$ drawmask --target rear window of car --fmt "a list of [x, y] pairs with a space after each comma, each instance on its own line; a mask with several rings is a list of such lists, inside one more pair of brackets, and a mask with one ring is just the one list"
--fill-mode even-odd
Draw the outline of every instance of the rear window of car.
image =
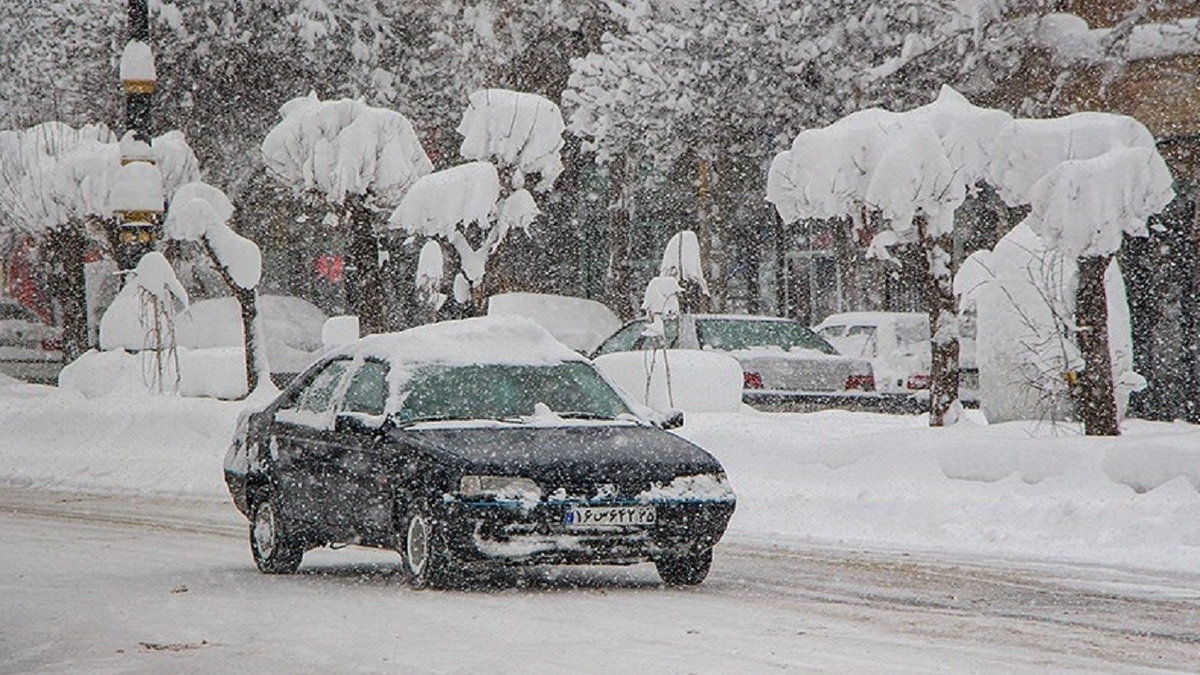
[[701, 346], [723, 351], [734, 351], [762, 347], [779, 347], [786, 350], [795, 348], [814, 350], [827, 354], [834, 355], [838, 353], [830, 344], [799, 322], [784, 321], [731, 319], [697, 319], [697, 337]]

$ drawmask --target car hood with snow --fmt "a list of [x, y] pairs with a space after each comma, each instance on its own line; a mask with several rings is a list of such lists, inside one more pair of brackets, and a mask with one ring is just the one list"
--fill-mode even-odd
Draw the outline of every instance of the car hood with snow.
[[[507, 475], [522, 473], [541, 484], [557, 486], [578, 485], [594, 482], [597, 477], [620, 484], [667, 482], [679, 475], [717, 473], [723, 469], [711, 455], [689, 442], [655, 428], [626, 422], [589, 422], [559, 427], [497, 426], [493, 425], [451, 428], [441, 427], [397, 429], [389, 434], [393, 439], [418, 443], [432, 452], [439, 452], [468, 470], [486, 474]], [[530, 452], [533, 447], [547, 448], [548, 452]]]

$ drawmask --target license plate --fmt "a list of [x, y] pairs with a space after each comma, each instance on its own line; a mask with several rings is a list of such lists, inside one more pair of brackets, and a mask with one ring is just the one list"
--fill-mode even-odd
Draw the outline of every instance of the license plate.
[[569, 527], [593, 527], [639, 525], [653, 525], [656, 521], [656, 510], [654, 505], [639, 505], [635, 506], [600, 506], [588, 507], [578, 506], [568, 508], [564, 515], [564, 524]]

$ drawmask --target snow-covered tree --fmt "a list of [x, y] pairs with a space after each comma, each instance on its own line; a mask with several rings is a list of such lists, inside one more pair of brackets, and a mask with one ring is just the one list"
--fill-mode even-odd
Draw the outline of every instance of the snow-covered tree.
[[394, 209], [417, 180], [431, 171], [432, 165], [407, 118], [397, 112], [370, 106], [358, 100], [322, 101], [312, 94], [289, 101], [280, 110], [282, 119], [262, 142], [262, 154], [269, 171], [279, 180], [297, 192], [317, 195], [334, 209], [349, 233], [349, 262], [356, 270], [358, 286], [351, 299], [366, 333], [381, 332], [390, 326], [384, 312], [376, 215]]
[[954, 210], [964, 202], [968, 189], [985, 177], [993, 154], [994, 138], [1012, 120], [1005, 113], [977, 108], [952, 89], [944, 88], [935, 102], [903, 114], [880, 109], [858, 111], [829, 126], [800, 132], [789, 150], [777, 156], [768, 175], [767, 196], [783, 219], [851, 217], [856, 229], [862, 227], [867, 211], [881, 213], [891, 231], [883, 240], [889, 243], [903, 239], [919, 242], [924, 255], [926, 302], [932, 329], [931, 351], [932, 355], [930, 423], [936, 426], [954, 423], [958, 417], [958, 327], [952, 265]]
[[88, 349], [87, 301], [83, 259], [90, 245], [102, 245], [111, 229], [110, 183], [121, 163], [115, 137], [105, 126], [87, 126], [75, 129], [59, 122], [46, 122], [22, 131], [0, 132], [0, 212], [7, 214], [0, 223], [0, 230], [7, 228], [32, 236], [44, 252], [50, 279], [54, 312], [63, 327], [63, 353], [69, 362]]
[[1084, 361], [1076, 410], [1088, 435], [1117, 435], [1119, 431], [1108, 330], [1108, 301], [1105, 279], [1123, 235], [1147, 236], [1147, 218], [1161, 212], [1174, 197], [1171, 175], [1163, 160], [1153, 148], [1134, 147], [1115, 149], [1090, 159], [1064, 161], [1036, 182], [1031, 191], [1032, 212], [1026, 222], [1052, 247], [1078, 263], [1078, 280], [1075, 295], [1075, 330], [1079, 349]]
[[[954, 212], [977, 182], [988, 181], [1011, 204], [1032, 204], [1031, 226], [1043, 233], [1050, 246], [1080, 261], [1080, 281], [1076, 301], [1076, 321], [1087, 320], [1089, 335], [1080, 337], [1080, 350], [1091, 372], [1081, 389], [1084, 410], [1098, 410], [1103, 399], [1108, 406], [1096, 414], [1111, 421], [1109, 427], [1088, 423], [1088, 433], [1115, 432], [1116, 419], [1107, 343], [1091, 339], [1107, 330], [1103, 277], [1122, 234], [1144, 232], [1146, 217], [1161, 210], [1172, 197], [1169, 174], [1144, 127], [1129, 117], [1105, 114], [1079, 114], [1055, 120], [1013, 120], [1003, 112], [975, 107], [951, 88], [944, 88], [934, 103], [901, 114], [875, 108], [855, 113], [827, 127], [800, 133], [789, 150], [776, 156], [768, 176], [768, 198], [785, 220], [835, 217], [840, 213], [857, 217], [866, 209], [880, 213], [892, 230], [886, 244], [914, 235], [925, 255], [926, 302], [932, 329], [931, 425], [952, 424], [957, 417], [958, 327], [951, 252]], [[1084, 183], [1110, 193], [1090, 199], [1082, 194]]]
[[252, 393], [261, 385], [270, 386], [270, 370], [267, 362], [265, 340], [257, 307], [257, 287], [262, 277], [262, 259], [260, 250], [254, 242], [234, 232], [228, 225], [235, 209], [227, 196], [217, 188], [201, 182], [192, 182], [179, 187], [175, 193], [164, 226], [164, 237], [169, 240], [198, 243], [239, 303], [242, 326], [246, 373], [247, 393]]
[[[416, 182], [389, 219], [389, 226], [416, 235], [442, 239], [456, 252], [460, 271], [455, 279], [455, 299], [462, 304], [470, 303], [475, 314], [485, 311], [483, 285], [487, 262], [514, 228], [526, 231], [541, 211], [526, 185], [528, 178], [535, 177], [534, 191], [547, 192], [563, 169], [560, 155], [564, 125], [558, 106], [543, 97], [528, 93], [491, 89], [473, 93], [458, 129], [463, 138], [460, 154], [471, 162], [427, 175]], [[463, 294], [464, 288], [470, 288], [470, 296]]]

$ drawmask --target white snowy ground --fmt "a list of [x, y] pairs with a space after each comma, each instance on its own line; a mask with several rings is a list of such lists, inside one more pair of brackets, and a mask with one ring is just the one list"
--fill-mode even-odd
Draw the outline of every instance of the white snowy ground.
[[[748, 409], [740, 413], [692, 413], [679, 433], [714, 453], [725, 466], [740, 500], [726, 539], [792, 549], [813, 544], [891, 550], [947, 552], [1118, 565], [1164, 571], [1200, 570], [1200, 426], [1127, 420], [1120, 438], [1085, 438], [1072, 427], [1012, 423], [987, 427], [978, 416], [950, 429], [929, 429], [923, 417], [830, 411], [804, 414], [757, 413]], [[88, 399], [64, 391], [0, 379], [0, 483], [43, 488], [223, 498], [222, 462], [241, 404], [202, 399], [155, 397]]]
[[664, 590], [649, 565], [616, 570], [582, 568], [526, 575], [493, 593], [417, 593], [401, 587], [392, 553], [358, 550], [310, 552], [296, 578], [267, 577], [254, 571], [244, 539], [245, 523], [226, 498], [220, 466], [240, 404], [170, 397], [86, 399], [77, 394], [0, 379], [0, 666], [0, 673], [155, 672], [759, 672], [791, 670], [833, 672], [1187, 671], [1200, 657], [1195, 581], [1200, 579], [1200, 427], [1129, 422], [1121, 439], [1089, 440], [1062, 430], [967, 423], [951, 430], [929, 430], [921, 418], [830, 411], [812, 414], [715, 413], [690, 415], [682, 432], [722, 459], [739, 494], [739, 508], [707, 582], [696, 590]]

